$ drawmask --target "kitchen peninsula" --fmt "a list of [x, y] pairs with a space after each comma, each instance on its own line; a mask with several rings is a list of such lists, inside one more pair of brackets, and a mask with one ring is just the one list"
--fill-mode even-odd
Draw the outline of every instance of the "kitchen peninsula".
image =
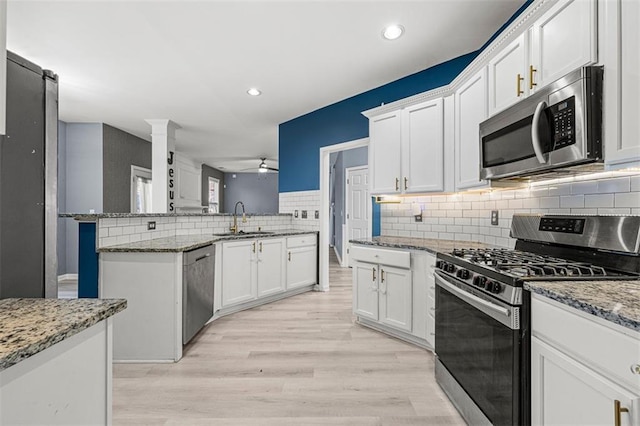
[[56, 425], [79, 424], [111, 424], [112, 366], [112, 316], [126, 309], [127, 301], [120, 299], [106, 300], [84, 299], [2, 299], [0, 303], [0, 403], [0, 424], [39, 424]]

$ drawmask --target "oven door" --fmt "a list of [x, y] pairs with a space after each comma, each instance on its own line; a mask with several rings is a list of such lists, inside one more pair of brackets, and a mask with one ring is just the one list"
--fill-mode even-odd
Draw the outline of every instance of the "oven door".
[[436, 270], [436, 342], [435, 351], [438, 359], [490, 422], [497, 425], [522, 424], [521, 392], [519, 308], [508, 305], [493, 298], [462, 282], [446, 276]]

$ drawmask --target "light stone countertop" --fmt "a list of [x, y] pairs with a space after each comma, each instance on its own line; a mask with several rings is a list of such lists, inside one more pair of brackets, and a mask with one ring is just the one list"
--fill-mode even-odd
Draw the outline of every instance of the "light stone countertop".
[[[183, 213], [94, 213], [59, 213], [57, 217], [64, 218], [72, 218], [78, 221], [82, 221], [86, 222], [91, 221], [96, 221], [97, 219], [120, 218], [158, 217], [188, 217], [197, 216], [208, 217], [227, 216], [232, 217], [233, 213], [197, 213], [185, 212]], [[246, 217], [263, 216], [287, 216], [292, 217], [293, 213], [246, 213]]]
[[0, 299], [0, 372], [58, 343], [125, 309], [127, 305], [126, 299], [50, 299], [28, 298], [17, 299]]
[[268, 231], [264, 233], [254, 234], [250, 233], [230, 235], [189, 235], [160, 238], [117, 245], [104, 247], [98, 249], [99, 252], [177, 252], [193, 250], [216, 242], [249, 239], [278, 237], [309, 234], [317, 234], [317, 231], [292, 230], [284, 230]]
[[546, 297], [582, 311], [596, 316], [636, 331], [640, 331], [640, 280], [587, 280], [585, 281], [530, 281], [524, 283], [524, 288], [532, 292]]
[[451, 252], [455, 248], [487, 248], [492, 246], [484, 243], [465, 241], [444, 240], [420, 238], [398, 237], [380, 236], [367, 239], [349, 240], [353, 244], [366, 245], [371, 246], [395, 248], [401, 249], [420, 250], [426, 251], [436, 255], [439, 252], [447, 253]]

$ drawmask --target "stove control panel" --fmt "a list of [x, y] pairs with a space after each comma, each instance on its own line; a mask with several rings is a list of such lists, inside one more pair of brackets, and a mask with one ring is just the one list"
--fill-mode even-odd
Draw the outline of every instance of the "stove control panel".
[[539, 230], [542, 231], [556, 232], [576, 234], [582, 234], [584, 230], [585, 220], [584, 218], [566, 218], [544, 217], [540, 221]]
[[475, 274], [469, 270], [462, 267], [459, 267], [451, 263], [440, 260], [436, 261], [436, 268], [448, 273], [454, 276], [460, 280], [491, 293], [498, 294], [503, 290], [503, 285], [497, 281], [491, 280], [480, 274]]

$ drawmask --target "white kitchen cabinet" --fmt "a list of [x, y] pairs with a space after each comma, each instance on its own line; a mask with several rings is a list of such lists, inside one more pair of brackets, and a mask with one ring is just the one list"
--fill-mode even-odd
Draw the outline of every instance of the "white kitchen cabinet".
[[429, 254], [425, 256], [427, 261], [426, 270], [426, 286], [427, 302], [426, 304], [427, 308], [426, 327], [425, 338], [431, 347], [435, 347], [435, 312], [436, 308], [435, 295], [435, 280], [434, 275], [436, 259], [434, 255]]
[[618, 325], [535, 294], [532, 297], [531, 320], [532, 337], [531, 344], [531, 416], [533, 425], [554, 424], [572, 424], [591, 425], [614, 424], [614, 407], [617, 400], [627, 412], [620, 412], [621, 425], [640, 425], [640, 375], [634, 372], [634, 367], [640, 364], [640, 333]]
[[601, 32], [601, 48], [604, 52], [604, 107], [603, 105], [605, 164], [611, 169], [640, 166], [640, 121], [638, 117], [640, 113], [640, 24], [640, 3], [636, 0], [611, 0], [600, 3], [606, 30]]
[[286, 289], [296, 288], [313, 284], [317, 284], [317, 239], [315, 234], [308, 234], [306, 235], [287, 238], [287, 244]]
[[256, 240], [243, 240], [235, 242], [226, 242], [222, 244], [222, 308], [243, 303], [284, 291], [285, 285], [285, 269], [284, 254], [285, 240], [281, 237]]
[[466, 81], [455, 93], [455, 188], [459, 190], [489, 186], [487, 181], [479, 179], [480, 171], [479, 124], [487, 118], [487, 81], [486, 67]]
[[401, 149], [402, 165], [402, 174], [401, 187], [402, 192], [407, 193], [435, 192], [444, 190], [444, 133], [443, 110], [443, 98], [438, 98], [405, 108], [402, 112], [402, 145]]
[[239, 241], [227, 242], [222, 244], [222, 306], [224, 307], [237, 304], [248, 301], [253, 300], [257, 297], [257, 269], [255, 266], [257, 255], [257, 242], [253, 240], [243, 240]]
[[528, 56], [528, 33], [524, 32], [488, 62], [489, 116], [515, 103], [529, 94], [529, 90], [527, 70], [529, 65]]
[[426, 348], [434, 348], [430, 343], [434, 339], [428, 339], [427, 332], [429, 328], [427, 309], [428, 290], [427, 281], [428, 265], [434, 262], [435, 257], [423, 251], [412, 251], [352, 245], [351, 251], [353, 282], [353, 311], [359, 323]]
[[396, 111], [371, 118], [369, 122], [370, 143], [369, 150], [369, 166], [371, 170], [371, 194], [389, 194], [400, 193], [401, 159], [401, 111]]
[[381, 323], [404, 331], [411, 332], [412, 328], [412, 292], [411, 271], [406, 269], [397, 268], [389, 266], [381, 265], [378, 268], [379, 271], [378, 278], [380, 316], [379, 319]]
[[534, 91], [560, 78], [579, 67], [595, 63], [597, 59], [597, 0], [564, 0], [559, 2], [535, 22], [531, 30], [531, 65], [534, 69], [532, 81], [528, 82], [530, 88]]
[[256, 260], [257, 266], [257, 297], [262, 297], [281, 292], [285, 290], [285, 262], [284, 258], [285, 240], [281, 238], [275, 238], [271, 239], [258, 240], [258, 251]]

